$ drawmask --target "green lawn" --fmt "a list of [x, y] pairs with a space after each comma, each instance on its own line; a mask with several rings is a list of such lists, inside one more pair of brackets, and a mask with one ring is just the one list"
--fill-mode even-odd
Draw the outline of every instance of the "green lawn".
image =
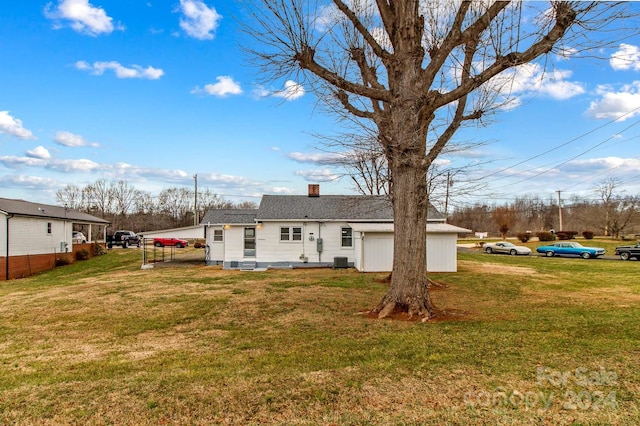
[[489, 255], [478, 250], [459, 253], [459, 273], [429, 275], [447, 288], [433, 290], [434, 302], [446, 315], [426, 323], [367, 319], [362, 312], [375, 306], [386, 290], [379, 274], [361, 274], [351, 270], [308, 270], [252, 272], [227, 271], [201, 265], [169, 265], [142, 271], [139, 250], [113, 250], [109, 254], [30, 278], [0, 283], [0, 424], [306, 424], [310, 425], [527, 424], [595, 424], [640, 425], [640, 323], [640, 262]]

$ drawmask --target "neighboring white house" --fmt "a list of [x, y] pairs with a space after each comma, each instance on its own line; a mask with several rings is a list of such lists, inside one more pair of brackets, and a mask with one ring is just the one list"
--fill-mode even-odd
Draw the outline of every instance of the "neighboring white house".
[[56, 255], [73, 251], [74, 243], [72, 237], [74, 227], [84, 227], [87, 241], [104, 240], [104, 232], [109, 222], [100, 218], [63, 207], [29, 202], [22, 200], [0, 198], [0, 279], [6, 279], [25, 276], [55, 267]]
[[[221, 264], [228, 269], [328, 266], [340, 267], [353, 266], [361, 272], [376, 272], [391, 271], [393, 256], [393, 211], [389, 198], [384, 196], [352, 196], [332, 195], [320, 196], [318, 186], [310, 185], [309, 196], [264, 195], [258, 209], [248, 210], [221, 209], [207, 212], [202, 222], [205, 228], [207, 251], [207, 264]], [[444, 216], [431, 206], [428, 213], [427, 238], [427, 270], [431, 272], [455, 272], [457, 268], [456, 244], [458, 233], [470, 233], [470, 230], [446, 224]]]

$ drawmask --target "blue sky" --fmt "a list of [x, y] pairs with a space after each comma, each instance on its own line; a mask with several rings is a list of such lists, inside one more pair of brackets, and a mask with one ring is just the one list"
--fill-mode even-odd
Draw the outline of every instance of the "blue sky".
[[[198, 173], [198, 185], [234, 201], [258, 201], [261, 194], [306, 194], [308, 183], [320, 183], [322, 194], [354, 193], [347, 178], [337, 179], [339, 171], [327, 167], [314, 134], [338, 131], [334, 119], [323, 114], [311, 92], [295, 80], [284, 80], [262, 87], [258, 70], [248, 65], [239, 45], [241, 36], [235, 17], [238, 13], [232, 1], [210, 0], [117, 1], [109, 0], [4, 1], [0, 6], [0, 196], [55, 204], [55, 191], [71, 183], [83, 187], [99, 179], [125, 180], [136, 188], [156, 194], [162, 189], [179, 186], [193, 187], [193, 175]], [[555, 199], [559, 189], [565, 198], [574, 195], [593, 198], [593, 188], [608, 178], [619, 179], [619, 190], [630, 195], [640, 194], [640, 43], [640, 35], [598, 53], [602, 60], [550, 58], [551, 71], [532, 65], [518, 70], [515, 82], [516, 104], [492, 118], [488, 127], [464, 130], [459, 137], [487, 144], [460, 155], [443, 158], [444, 166], [477, 163], [483, 166], [469, 169], [469, 176], [488, 185], [477, 198], [487, 202], [503, 203], [527, 193]]]

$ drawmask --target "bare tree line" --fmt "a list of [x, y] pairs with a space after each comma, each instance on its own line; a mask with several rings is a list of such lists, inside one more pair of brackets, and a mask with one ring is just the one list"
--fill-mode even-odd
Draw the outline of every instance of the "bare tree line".
[[[139, 190], [124, 180], [115, 181], [104, 179], [100, 179], [83, 187], [71, 184], [57, 191], [56, 196], [57, 203], [78, 211], [85, 212], [102, 218], [112, 222], [111, 229], [123, 229], [132, 230], [136, 232], [189, 226], [194, 224], [195, 198], [195, 191], [189, 188], [179, 187], [164, 189], [156, 197], [147, 191]], [[208, 210], [220, 208], [255, 208], [256, 204], [252, 202], [233, 203], [205, 188], [198, 191], [198, 217], [202, 218]]]
[[[537, 196], [526, 196], [517, 198], [511, 203], [504, 205], [478, 203], [472, 206], [456, 208], [449, 218], [450, 223], [479, 232], [488, 232], [489, 236], [514, 237], [529, 230], [532, 234], [542, 231], [575, 232], [579, 235], [586, 231], [601, 236], [621, 238], [627, 235], [640, 234], [640, 195], [628, 195], [619, 190], [619, 180], [609, 179], [596, 186], [593, 190], [593, 197], [588, 199], [573, 196], [559, 204], [556, 198], [543, 199]], [[560, 223], [560, 215], [562, 215], [562, 227]]]

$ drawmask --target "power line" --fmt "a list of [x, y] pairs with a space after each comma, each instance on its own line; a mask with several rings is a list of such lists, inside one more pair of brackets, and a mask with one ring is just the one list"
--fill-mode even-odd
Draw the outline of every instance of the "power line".
[[[640, 110], [640, 105], [630, 111], [597, 127], [570, 140], [546, 151], [536, 155], [528, 158], [510, 166], [508, 166], [502, 169], [484, 176], [483, 175], [482, 180], [502, 173], [508, 170], [523, 164], [557, 150], [581, 139], [618, 121], [627, 116], [631, 115], [636, 112]], [[496, 180], [508, 178], [510, 176], [506, 176]]]
[[[592, 151], [608, 142], [624, 132], [637, 125], [640, 124], [640, 119], [625, 128], [621, 131], [597, 144], [590, 148], [570, 158], [559, 163], [548, 163], [542, 166], [543, 167], [553, 166], [545, 169], [533, 175], [518, 181], [496, 188], [499, 189], [505, 187], [519, 184], [525, 182], [548, 172], [554, 168], [556, 168], [566, 164]], [[502, 179], [513, 176], [507, 176], [498, 179]], [[544, 154], [539, 155], [531, 158], [536, 158]], [[498, 172], [495, 173], [488, 176], [496, 175]], [[509, 168], [501, 170], [503, 171], [509, 169]], [[526, 161], [519, 163], [520, 165]], [[578, 140], [575, 139], [571, 141]], [[566, 143], [562, 145], [563, 147]], [[531, 169], [527, 171], [534, 170]], [[546, 152], [550, 152], [550, 150]], [[525, 172], [521, 172], [520, 174]]]

